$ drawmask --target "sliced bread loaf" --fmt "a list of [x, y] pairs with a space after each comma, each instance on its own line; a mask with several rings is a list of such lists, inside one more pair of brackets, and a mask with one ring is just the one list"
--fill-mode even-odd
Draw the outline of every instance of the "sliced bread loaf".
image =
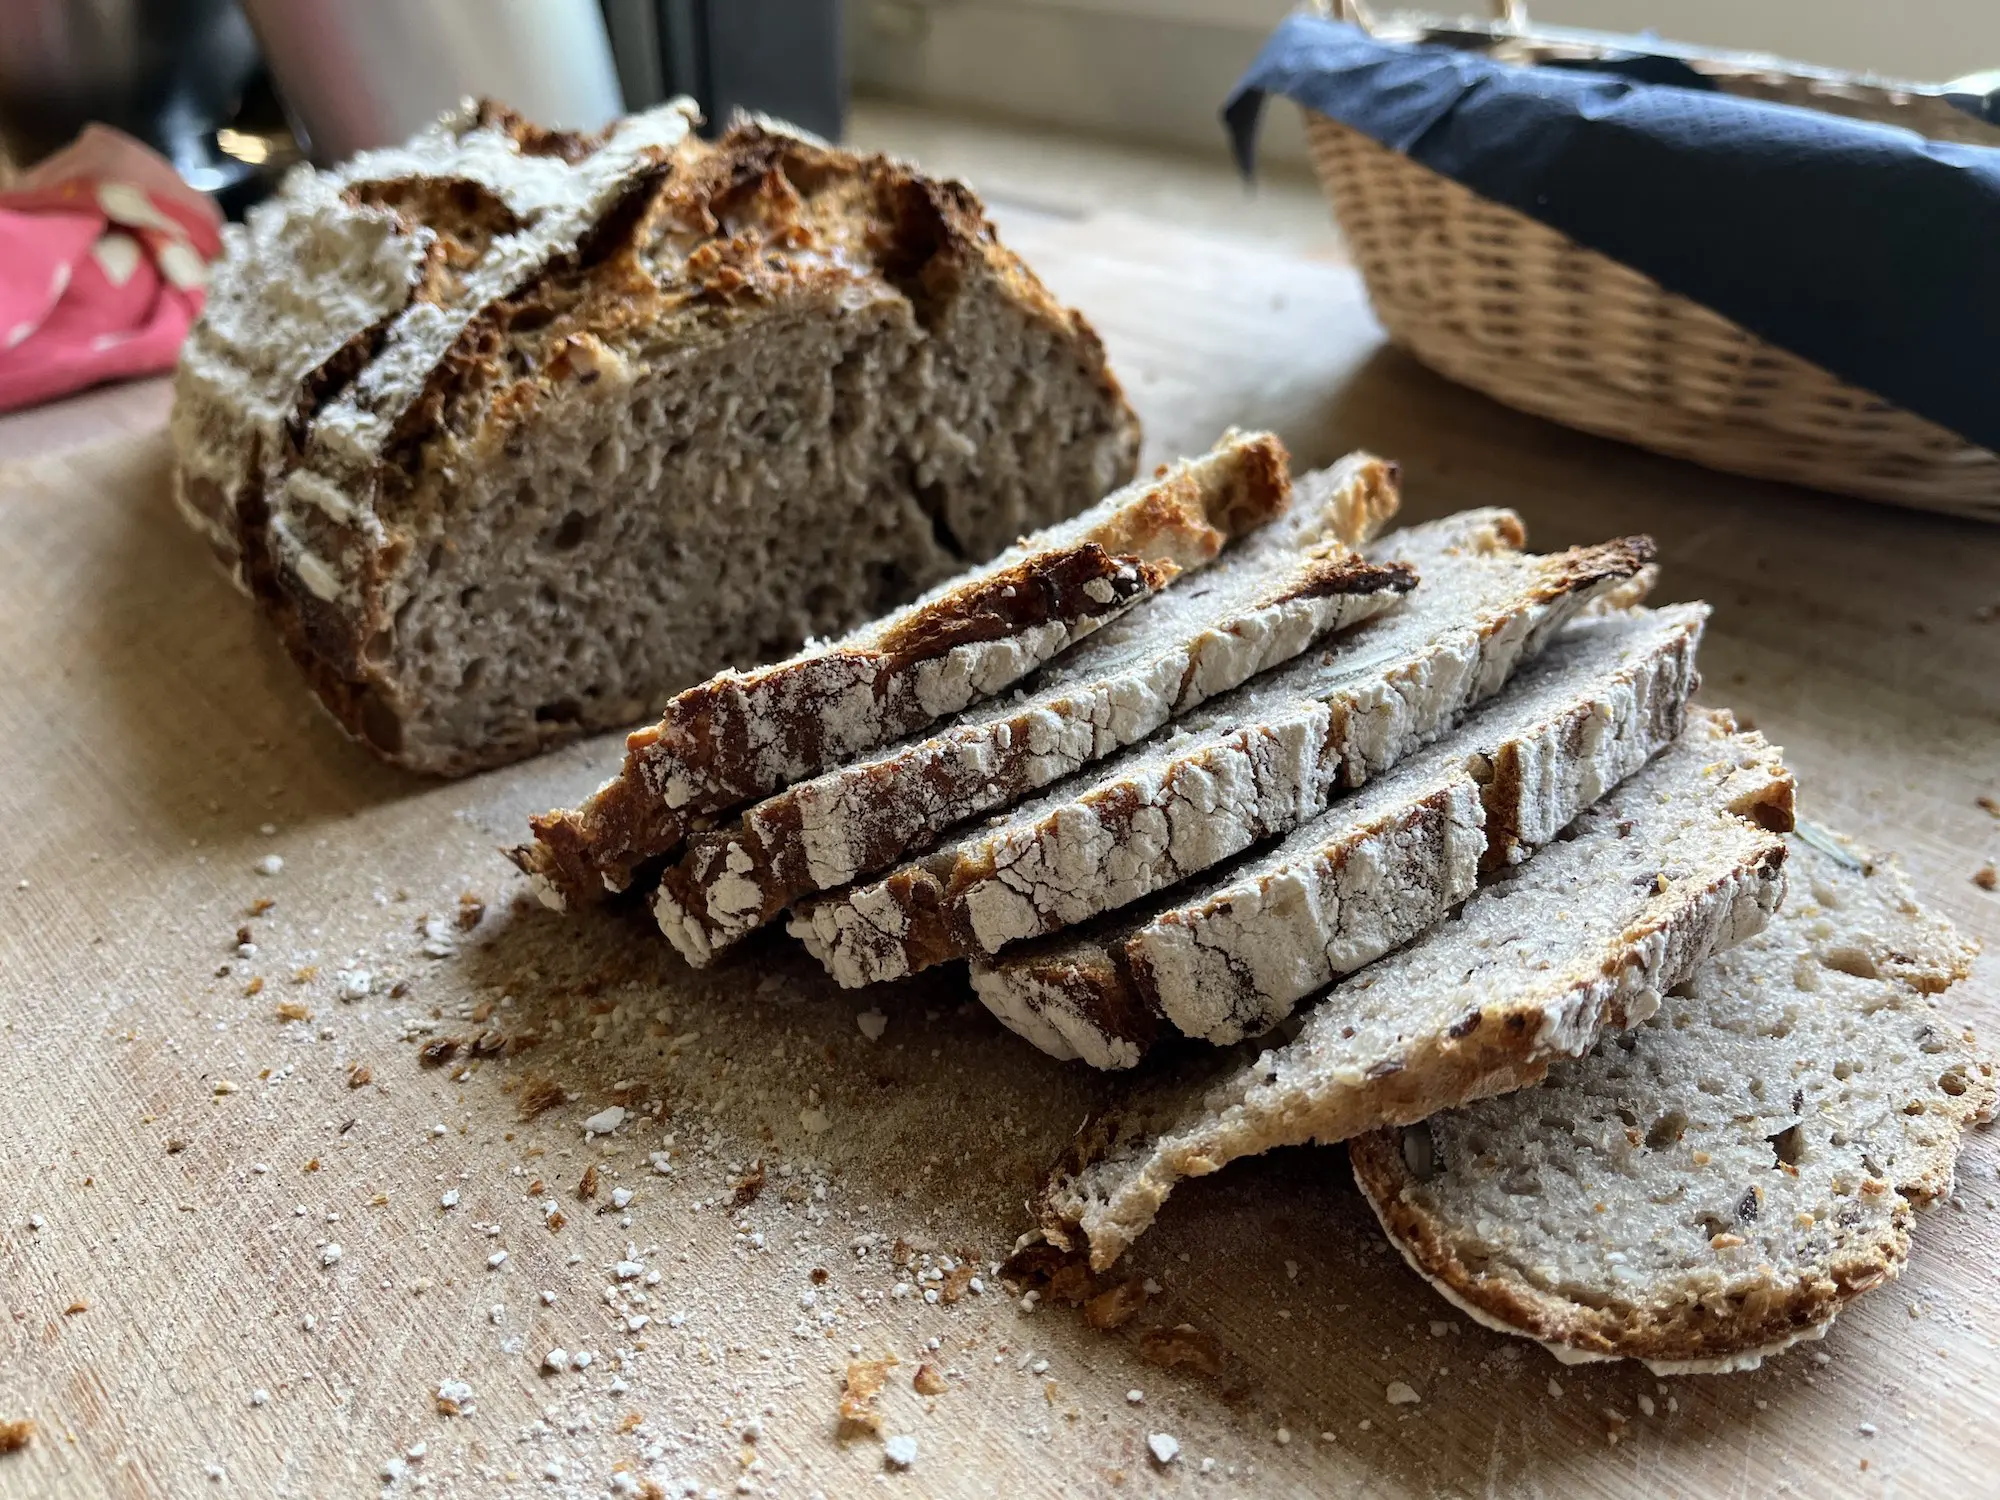
[[1474, 890], [1480, 870], [1519, 861], [1676, 738], [1682, 728], [1706, 606], [1697, 604], [1577, 619], [1497, 697], [1431, 749], [1388, 771], [1281, 840], [1189, 890], [1177, 889], [1139, 909], [973, 964], [973, 986], [1001, 1021], [1057, 1056], [1078, 1056], [1098, 1067], [1132, 1066], [1158, 1036], [1177, 1030], [1222, 1046], [1260, 1034], [1288, 1016], [1299, 1001], [1428, 929]]
[[723, 673], [671, 700], [658, 723], [631, 734], [623, 767], [578, 809], [554, 811], [530, 820], [536, 840], [513, 853], [552, 906], [625, 889], [638, 865], [670, 853], [697, 822], [943, 718], [1015, 682], [1183, 571], [1203, 567], [1233, 538], [1262, 526], [1287, 508], [1290, 492], [1286, 453], [1273, 435], [1230, 433], [1209, 452], [1114, 492], [1073, 519], [1023, 539], [989, 563], [837, 641], [818, 644], [771, 666]]
[[1394, 466], [1357, 454], [1337, 467], [1300, 479], [1291, 512], [1236, 547], [1206, 573], [1148, 599], [1043, 670], [1026, 692], [978, 705], [938, 733], [917, 737], [791, 786], [751, 808], [731, 826], [692, 837], [682, 858], [664, 872], [653, 907], [663, 930], [688, 961], [699, 966], [803, 897], [889, 867], [965, 821], [1008, 804], [1159, 729], [1164, 723], [1306, 649], [1321, 636], [1386, 610], [1417, 581], [1409, 564], [1366, 562], [1348, 546], [1393, 510], [1396, 498]]
[[1180, 720], [1168, 732], [1053, 786], [1044, 794], [879, 879], [798, 906], [791, 927], [843, 986], [895, 978], [950, 959], [999, 952], [1006, 944], [1050, 933], [1142, 898], [1308, 820], [1325, 806], [1336, 784], [1359, 785], [1434, 737], [1468, 707], [1490, 696], [1593, 594], [1633, 575], [1651, 556], [1649, 540], [1632, 538], [1545, 557], [1518, 553], [1519, 522], [1508, 513], [1482, 512], [1410, 529], [1386, 539], [1376, 556], [1415, 565], [1421, 581], [1402, 605]]
[[809, 637], [851, 628], [1039, 527], [1079, 511], [1133, 474], [1138, 428], [1092, 331], [1003, 249], [966, 188], [753, 122], [701, 141], [682, 100], [587, 135], [539, 129], [490, 104], [458, 110], [399, 148], [364, 153], [333, 172], [298, 169], [228, 242], [179, 365], [172, 422], [179, 506], [264, 609], [333, 716], [389, 760], [454, 774], [509, 760], [590, 730], [628, 726], [721, 666], [781, 656]]
[[1045, 1230], [1061, 1244], [1080, 1232], [1097, 1267], [1109, 1265], [1152, 1220], [1178, 1180], [1278, 1146], [1333, 1141], [1537, 1082], [1554, 1059], [1586, 1050], [1602, 1032], [1635, 1024], [1659, 1009], [1660, 997], [1710, 955], [1761, 930], [1784, 893], [1784, 830], [1791, 824], [1792, 783], [1775, 750], [1724, 715], [1691, 710], [1688, 727], [1672, 747], [1578, 819], [1563, 838], [1493, 878], [1447, 922], [1337, 985], [1306, 1015], [1293, 1040], [1253, 1055], [1207, 1054], [1149, 1089], [1079, 1142], [1079, 1157], [1055, 1177], [1046, 1200]]
[[1349, 1146], [1358, 1182], [1406, 1259], [1457, 1305], [1482, 1324], [1540, 1340], [1561, 1360], [1639, 1358], [1659, 1373], [1743, 1369], [1798, 1340], [1818, 1338], [1848, 1301], [1899, 1274], [1909, 1253], [1913, 1210], [1950, 1194], [1963, 1131], [1994, 1108], [1996, 1071], [1934, 997], [1970, 970], [1974, 946], [1918, 906], [1901, 871], [1839, 839], [1802, 827], [1790, 842], [1788, 900], [1765, 932], [1700, 967], [1642, 1026], [1602, 1041], [1587, 1057], [1555, 1063], [1542, 1086], [1355, 1139]]

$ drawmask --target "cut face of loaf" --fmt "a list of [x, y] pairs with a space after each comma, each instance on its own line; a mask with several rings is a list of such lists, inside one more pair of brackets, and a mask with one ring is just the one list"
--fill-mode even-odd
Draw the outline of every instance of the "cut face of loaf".
[[1680, 734], [1707, 607], [1697, 604], [1577, 619], [1496, 698], [1430, 749], [1385, 773], [1275, 844], [1189, 890], [1176, 890], [1138, 910], [973, 965], [974, 989], [1001, 1020], [1056, 1056], [1077, 1056], [1097, 1067], [1133, 1066], [1158, 1038], [1175, 1030], [1223, 1046], [1260, 1034], [1287, 1017], [1299, 1001], [1423, 932], [1474, 891], [1481, 869], [1519, 862]]
[[1784, 830], [1792, 823], [1792, 782], [1773, 748], [1723, 715], [1691, 710], [1688, 727], [1676, 744], [1575, 822], [1565, 837], [1490, 880], [1447, 922], [1335, 986], [1305, 1015], [1292, 1041], [1254, 1055], [1207, 1054], [1149, 1088], [1082, 1142], [1079, 1161], [1058, 1173], [1045, 1200], [1045, 1232], [1065, 1246], [1078, 1233], [1088, 1240], [1093, 1265], [1108, 1266], [1148, 1226], [1178, 1180], [1278, 1146], [1331, 1142], [1535, 1083], [1553, 1060], [1587, 1050], [1601, 1033], [1635, 1024], [1658, 1010], [1661, 996], [1709, 956], [1760, 931], [1784, 894]]
[[1975, 948], [1917, 905], [1901, 872], [1836, 838], [1803, 828], [1791, 841], [1787, 900], [1767, 931], [1704, 965], [1639, 1028], [1602, 1041], [1587, 1057], [1556, 1063], [1541, 1087], [1444, 1113], [1400, 1131], [1373, 1132], [1349, 1144], [1357, 1180], [1410, 1264], [1481, 1324], [1540, 1340], [1562, 1360], [1642, 1358], [1659, 1374], [1744, 1369], [1796, 1341], [1819, 1338], [1849, 1300], [1897, 1276], [1908, 1256], [1913, 1210], [1950, 1195], [1963, 1131], [1994, 1108], [1995, 1070], [1933, 996], [1968, 973]]
[[1594, 593], [1633, 575], [1651, 556], [1651, 542], [1639, 537], [1539, 558], [1519, 554], [1520, 523], [1508, 513], [1477, 512], [1397, 533], [1375, 550], [1377, 560], [1412, 563], [1421, 580], [1401, 606], [1204, 707], [1145, 744], [1119, 753], [895, 872], [799, 906], [790, 926], [843, 986], [896, 978], [953, 958], [987, 955], [1128, 904], [1316, 816], [1337, 784], [1358, 785], [1432, 739], [1468, 707], [1490, 696]]
[[173, 429], [179, 506], [264, 608], [333, 716], [391, 761], [449, 774], [505, 762], [590, 730], [629, 725], [721, 666], [781, 656], [808, 638], [849, 629], [1040, 527], [1081, 510], [1133, 473], [1138, 428], [1091, 330], [999, 245], [971, 192], [881, 157], [859, 157], [764, 125], [741, 124], [714, 144], [693, 136], [685, 100], [586, 136], [540, 130], [491, 105], [451, 115], [401, 148], [365, 153], [334, 172], [299, 171], [229, 239], [178, 371]]
[[1230, 433], [1209, 452], [1114, 492], [1071, 520], [1022, 539], [998, 557], [880, 620], [767, 667], [725, 672], [673, 698], [657, 724], [631, 734], [623, 767], [579, 808], [531, 819], [536, 841], [513, 854], [549, 903], [558, 906], [626, 889], [637, 866], [671, 853], [698, 822], [921, 728], [1009, 686], [1184, 572], [1203, 568], [1231, 539], [1261, 527], [1286, 510], [1290, 494], [1287, 454], [1274, 435]]
[[1417, 580], [1408, 564], [1367, 562], [1347, 546], [1394, 508], [1394, 466], [1358, 454], [1334, 469], [1302, 478], [1290, 513], [1236, 546], [1209, 570], [1150, 598], [1041, 671], [1024, 692], [978, 705], [938, 733], [911, 739], [792, 786], [749, 809], [733, 826], [692, 837], [685, 855], [665, 872], [653, 907], [663, 930], [689, 962], [698, 965], [773, 918], [794, 900], [883, 869], [945, 835], [954, 825], [1014, 802], [1077, 768], [1148, 736], [1168, 720], [1296, 655], [1324, 635], [1389, 609]]

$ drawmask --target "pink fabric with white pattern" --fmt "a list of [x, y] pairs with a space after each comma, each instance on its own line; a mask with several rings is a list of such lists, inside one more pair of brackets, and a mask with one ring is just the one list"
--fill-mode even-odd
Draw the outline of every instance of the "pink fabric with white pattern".
[[71, 145], [24, 174], [0, 199], [0, 410], [30, 405], [104, 381], [169, 369], [203, 301], [207, 264], [220, 253], [221, 215], [206, 197], [185, 186], [169, 164], [129, 135], [93, 124]]

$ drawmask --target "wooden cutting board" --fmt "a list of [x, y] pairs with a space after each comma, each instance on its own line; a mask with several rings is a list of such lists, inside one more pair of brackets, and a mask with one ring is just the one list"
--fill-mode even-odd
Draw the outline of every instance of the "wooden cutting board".
[[[604, 1494], [655, 1480], [669, 1492], [892, 1495], [1999, 1493], [1995, 1148], [1982, 1136], [1967, 1151], [1957, 1199], [1927, 1217], [1907, 1276], [1861, 1302], [1824, 1344], [1744, 1376], [1659, 1382], [1636, 1368], [1563, 1369], [1538, 1350], [1470, 1327], [1386, 1251], [1333, 1149], [1288, 1151], [1186, 1186], [1130, 1261], [1149, 1289], [1124, 1327], [1098, 1332], [1070, 1308], [1022, 1312], [993, 1278], [1048, 1161], [1117, 1084], [1041, 1058], [986, 1018], [956, 974], [859, 996], [836, 992], [779, 939], [708, 977], [686, 972], [641, 920], [544, 914], [496, 852], [531, 810], [577, 797], [615, 761], [615, 738], [457, 785], [399, 776], [344, 742], [166, 504], [164, 440], [152, 434], [26, 465], [0, 479], [0, 1415], [38, 1424], [29, 1447], [0, 1461], [4, 1495]], [[1403, 460], [1412, 517], [1492, 502], [1519, 507], [1543, 547], [1644, 529], [1660, 540], [1666, 598], [1714, 601], [1703, 688], [1788, 748], [1810, 816], [1904, 855], [1926, 900], [1992, 944], [2000, 906], [1971, 876], [2000, 852], [2000, 822], [1975, 802], [2000, 790], [2000, 531], [1720, 477], [1557, 430], [1447, 386], [1384, 347], [1351, 272], [1102, 216], [1078, 221], [1014, 213], [1008, 237], [1100, 327], [1147, 423], [1149, 460], [1205, 446], [1226, 423], [1275, 425], [1306, 464], [1361, 444]], [[835, 1435], [843, 1370], [857, 1356], [897, 1358], [878, 1403], [885, 1434], [915, 1438], [914, 1465], [892, 1472], [880, 1440]], [[2000, 1033], [1993, 999], [1967, 989], [1964, 1018]], [[1212, 1370], [1156, 1362], [1171, 1347], [1212, 1352]], [[595, 1356], [585, 1370], [541, 1371], [552, 1348]], [[470, 1411], [441, 1413], [441, 1384], [470, 1386]], [[583, 1123], [616, 1103], [625, 1122], [592, 1139]], [[1153, 1433], [1179, 1442], [1169, 1467], [1147, 1455]], [[1389, 1406], [1391, 1380], [1422, 1399]]]

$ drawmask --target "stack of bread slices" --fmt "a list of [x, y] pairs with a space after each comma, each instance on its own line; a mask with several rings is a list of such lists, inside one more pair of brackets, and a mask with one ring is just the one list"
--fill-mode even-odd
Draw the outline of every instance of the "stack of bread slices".
[[631, 736], [623, 768], [578, 808], [543, 815], [514, 859], [559, 908], [646, 886], [663, 934], [698, 967], [781, 918], [842, 986], [861, 986], [964, 960], [975, 993], [1002, 1023], [1051, 1056], [1133, 1073], [1116, 1107], [1088, 1123], [1046, 1192], [1041, 1236], [1108, 1268], [1150, 1223], [1176, 1181], [1278, 1145], [1346, 1141], [1363, 1191], [1409, 1262], [1480, 1322], [1539, 1339], [1564, 1359], [1643, 1358], [1659, 1369], [1735, 1369], [1824, 1330], [1847, 1300], [1901, 1270], [1913, 1209], [1949, 1192], [1961, 1133], [1993, 1109], [1995, 1072], [1940, 1008], [1972, 963], [1969, 945], [1917, 906], [1894, 866], [1794, 820], [1794, 784], [1776, 749], [1720, 711], [1690, 707], [1706, 605], [1644, 606], [1654, 572], [1644, 536], [1536, 555], [1511, 511], [1479, 509], [1376, 536], [1399, 503], [1394, 465], [1360, 454], [1294, 481], [1275, 437], [1231, 432], [1206, 455], [1164, 468], [874, 624], [769, 667], [723, 674], [673, 700], [659, 723]]

